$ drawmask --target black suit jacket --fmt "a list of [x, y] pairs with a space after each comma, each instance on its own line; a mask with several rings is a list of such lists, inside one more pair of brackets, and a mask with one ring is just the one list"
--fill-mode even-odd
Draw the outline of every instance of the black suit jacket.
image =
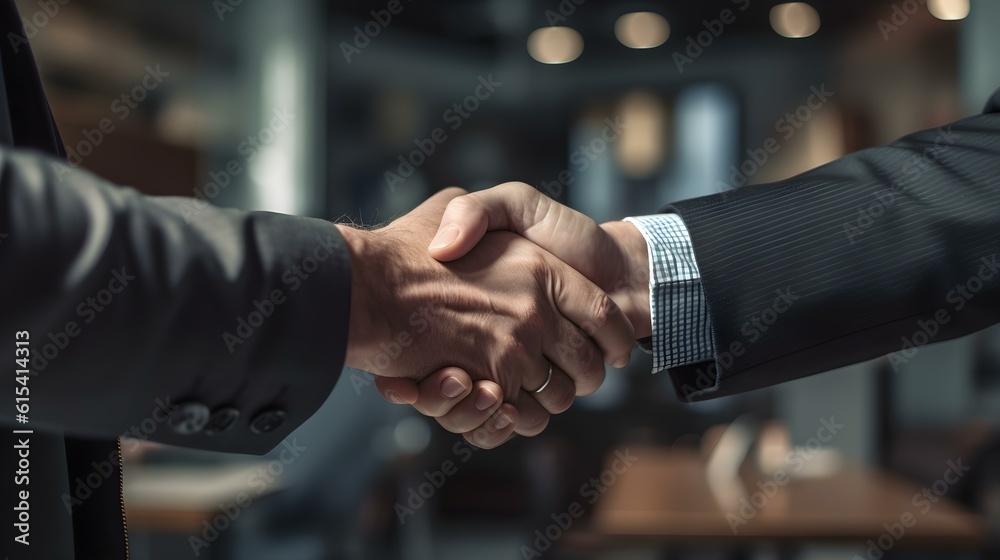
[[[11, 515], [3, 521], [4, 550], [12, 558], [76, 559], [124, 559], [127, 547], [120, 493], [119, 451], [114, 440], [124, 435], [202, 449], [261, 454], [275, 447], [325, 401], [339, 376], [346, 346], [350, 298], [349, 256], [335, 227], [326, 221], [267, 213], [226, 210], [179, 198], [152, 198], [111, 184], [59, 161], [64, 152], [28, 47], [24, 35], [13, 1], [1, 0], [0, 9], [0, 234], [0, 333], [10, 356], [14, 356], [16, 332], [29, 332], [31, 363], [28, 424], [15, 423], [13, 400], [18, 383], [9, 360], [0, 418], [5, 434], [5, 466], [17, 464], [14, 437], [29, 439], [31, 467], [26, 486], [6, 477], [4, 503], [9, 508], [17, 491], [30, 491], [30, 547], [13, 543]], [[9, 430], [26, 428], [35, 433], [13, 436]]]
[[911, 134], [885, 147], [863, 150], [789, 179], [680, 202], [667, 209], [679, 213], [690, 232], [710, 313], [716, 348], [716, 361], [670, 370], [678, 394], [688, 400], [701, 400], [763, 387], [891, 353], [890, 364], [898, 366], [913, 358], [919, 345], [955, 338], [1000, 322], [1000, 93], [996, 92], [983, 113], [940, 128]]

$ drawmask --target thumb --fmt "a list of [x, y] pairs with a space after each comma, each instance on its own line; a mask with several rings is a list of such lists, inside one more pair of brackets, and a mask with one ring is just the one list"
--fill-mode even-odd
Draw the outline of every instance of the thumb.
[[440, 223], [443, 214], [450, 201], [468, 193], [464, 190], [456, 187], [452, 187], [441, 190], [427, 199], [410, 212], [389, 224], [386, 229], [401, 227], [401, 223], [410, 225], [403, 230], [407, 241], [416, 244], [428, 243], [430, 237]]
[[408, 214], [408, 216], [424, 219], [429, 219], [437, 223], [450, 202], [456, 199], [468, 194], [466, 190], [456, 187], [448, 187], [437, 192], [423, 202]]
[[448, 203], [436, 234], [429, 247], [429, 252], [433, 258], [443, 262], [455, 260], [465, 255], [475, 247], [487, 231], [506, 230], [523, 235], [525, 230], [536, 224], [536, 218], [548, 215], [546, 209], [551, 201], [529, 185], [517, 182], [503, 184], [489, 189], [455, 198]]

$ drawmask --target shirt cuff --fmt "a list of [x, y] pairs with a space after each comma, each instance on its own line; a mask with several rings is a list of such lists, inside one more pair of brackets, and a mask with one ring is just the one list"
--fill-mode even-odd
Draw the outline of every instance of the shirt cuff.
[[680, 216], [672, 213], [647, 216], [624, 218], [637, 228], [647, 242], [650, 274], [650, 307], [652, 335], [653, 372], [714, 359], [714, 346], [709, 313], [689, 233]]

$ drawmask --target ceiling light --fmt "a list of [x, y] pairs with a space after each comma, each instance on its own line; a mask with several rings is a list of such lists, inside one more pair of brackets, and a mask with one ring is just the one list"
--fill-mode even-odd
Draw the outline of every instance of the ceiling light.
[[619, 41], [625, 46], [636, 49], [644, 49], [653, 48], [661, 45], [668, 39], [670, 32], [670, 26], [666, 19], [659, 14], [652, 12], [637, 12], [625, 14], [618, 18], [615, 25], [615, 34]]
[[560, 64], [572, 61], [579, 57], [583, 49], [583, 38], [577, 31], [567, 27], [546, 27], [535, 30], [528, 38], [527, 46], [530, 56], [540, 62], [547, 64]]
[[928, 8], [931, 14], [935, 17], [942, 20], [961, 20], [968, 16], [970, 12], [970, 0], [928, 0]]
[[820, 20], [818, 12], [811, 6], [803, 2], [793, 2], [776, 5], [770, 10], [770, 21], [773, 28], [780, 36], [791, 38], [802, 38], [810, 36], [817, 32], [820, 26]]

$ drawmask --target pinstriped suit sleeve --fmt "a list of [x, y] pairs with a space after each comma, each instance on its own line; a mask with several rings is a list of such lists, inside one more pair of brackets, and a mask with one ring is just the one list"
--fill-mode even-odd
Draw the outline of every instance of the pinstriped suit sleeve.
[[690, 234], [711, 321], [715, 360], [671, 369], [672, 382], [684, 400], [695, 401], [763, 387], [888, 354], [895, 367], [914, 357], [916, 346], [958, 337], [1000, 322], [1000, 92], [996, 93], [984, 113], [939, 128], [915, 133], [884, 147], [863, 150], [790, 179], [676, 203], [664, 210], [681, 216]]

